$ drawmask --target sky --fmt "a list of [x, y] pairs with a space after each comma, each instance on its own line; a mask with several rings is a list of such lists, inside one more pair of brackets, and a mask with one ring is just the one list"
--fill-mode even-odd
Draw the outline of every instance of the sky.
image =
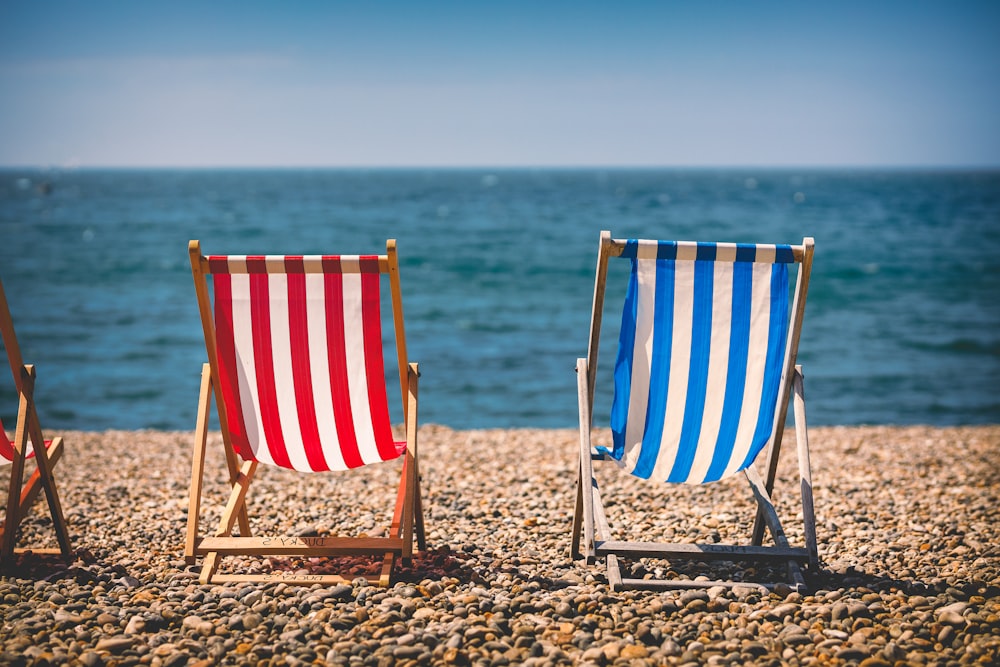
[[216, 1], [3, 0], [0, 4], [0, 166], [76, 167], [665, 166], [1000, 167], [1000, 2], [887, 0], [865, 2], [607, 1], [408, 2]]

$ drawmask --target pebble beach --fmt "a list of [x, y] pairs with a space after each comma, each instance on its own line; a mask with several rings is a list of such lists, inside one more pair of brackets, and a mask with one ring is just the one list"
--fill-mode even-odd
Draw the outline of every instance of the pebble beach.
[[[379, 564], [363, 558], [302, 561], [291, 559], [228, 559], [222, 569], [275, 573], [276, 582], [203, 586], [182, 556], [193, 435], [180, 432], [63, 432], [66, 450], [55, 473], [75, 552], [71, 561], [40, 555], [23, 555], [0, 572], [0, 665], [212, 665], [216, 664], [331, 665], [953, 665], [1000, 664], [1000, 427], [817, 427], [809, 430], [821, 569], [807, 574], [808, 591], [748, 586], [672, 591], [610, 591], [601, 563], [590, 565], [569, 558], [578, 434], [575, 430], [456, 430], [430, 425], [418, 431], [427, 546], [409, 565], [398, 567], [391, 587], [377, 588], [359, 577], [346, 584], [298, 586], [280, 582], [282, 572], [377, 571]], [[385, 534], [401, 464], [397, 461], [347, 473], [305, 476], [262, 466], [249, 497], [251, 523], [256, 534], [328, 535]], [[622, 538], [747, 543], [753, 514], [749, 489], [740, 478], [697, 488], [646, 483], [604, 468], [598, 472], [611, 526]], [[791, 543], [802, 544], [793, 432], [787, 432], [775, 498]], [[766, 573], [723, 562], [698, 566], [639, 560], [624, 567], [629, 576], [747, 578]], [[227, 492], [221, 438], [215, 433], [209, 443], [203, 525], [214, 525]], [[52, 547], [56, 544], [44, 502], [39, 502], [22, 528], [19, 546]]]

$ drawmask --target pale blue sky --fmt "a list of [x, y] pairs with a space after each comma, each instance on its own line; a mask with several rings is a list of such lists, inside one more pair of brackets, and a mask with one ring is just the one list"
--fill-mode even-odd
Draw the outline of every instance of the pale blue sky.
[[140, 2], [5, 0], [0, 5], [0, 165], [55, 166], [586, 166], [1000, 166], [1000, 2], [717, 2], [277, 2]]

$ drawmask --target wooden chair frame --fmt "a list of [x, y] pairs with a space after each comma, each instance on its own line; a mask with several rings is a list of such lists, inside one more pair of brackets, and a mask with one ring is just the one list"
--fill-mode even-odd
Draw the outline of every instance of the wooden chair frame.
[[[52, 469], [64, 453], [62, 437], [56, 437], [45, 447], [41, 446], [45, 441], [34, 403], [35, 367], [29, 364], [24, 364], [2, 283], [0, 283], [0, 330], [19, 400], [17, 423], [13, 443], [14, 457], [11, 463], [10, 478], [4, 523], [0, 527], [0, 564], [6, 564], [15, 553], [59, 554], [68, 558], [71, 553], [71, 544]], [[42, 490], [44, 490], [59, 545], [58, 549], [32, 549], [15, 547], [18, 528]], [[23, 480], [29, 442], [38, 444], [34, 458], [36, 468], [25, 484]]]
[[[396, 241], [389, 239], [386, 254], [378, 257], [379, 272], [389, 276], [406, 440], [406, 449], [393, 517], [387, 537], [343, 537], [253, 536], [250, 528], [246, 501], [249, 488], [258, 467], [258, 461], [242, 461], [232, 444], [220, 385], [214, 322], [208, 284], [211, 269], [198, 241], [190, 241], [189, 252], [209, 360], [203, 367], [194, 445], [185, 549], [186, 562], [193, 565], [199, 557], [205, 557], [199, 578], [202, 583], [258, 581], [277, 581], [300, 584], [351, 582], [342, 575], [310, 574], [219, 574], [218, 569], [222, 558], [228, 555], [317, 557], [352, 555], [375, 555], [383, 558], [380, 574], [364, 577], [380, 586], [388, 586], [395, 563], [401, 558], [406, 562], [413, 557], [414, 536], [419, 550], [425, 549], [424, 524], [419, 479], [417, 432], [418, 364], [408, 362], [407, 356]], [[200, 536], [199, 518], [209, 419], [213, 393], [218, 412], [230, 482], [232, 489], [217, 530], [210, 536]], [[239, 537], [231, 534], [238, 525]]]
[[[814, 240], [806, 237], [801, 245], [792, 246], [795, 262], [799, 264], [794, 290], [785, 363], [778, 395], [775, 430], [767, 455], [766, 477], [761, 477], [754, 464], [743, 471], [757, 505], [750, 545], [639, 542], [614, 540], [602, 502], [593, 462], [612, 460], [591, 446], [592, 413], [597, 372], [597, 361], [609, 258], [621, 256], [626, 241], [612, 239], [609, 231], [602, 230], [594, 292], [588, 357], [577, 360], [580, 433], [575, 506], [572, 528], [572, 558], [584, 558], [591, 564], [601, 557], [606, 559], [607, 579], [613, 591], [625, 587], [650, 589], [699, 588], [719, 586], [751, 585], [756, 582], [635, 579], [623, 578], [618, 558], [646, 558], [706, 561], [755, 561], [786, 564], [789, 582], [780, 582], [802, 591], [806, 586], [800, 563], [806, 563], [812, 571], [818, 568], [818, 559], [802, 372], [796, 361], [814, 250]], [[797, 443], [805, 547], [790, 547], [772, 500], [783, 433], [790, 395], [794, 395], [794, 419]], [[762, 545], [765, 526], [774, 541], [774, 546]], [[776, 583], [758, 583], [765, 588], [773, 588]]]

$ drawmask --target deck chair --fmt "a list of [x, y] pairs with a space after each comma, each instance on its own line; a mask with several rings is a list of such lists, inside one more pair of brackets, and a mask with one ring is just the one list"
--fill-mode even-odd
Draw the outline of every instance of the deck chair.
[[[18, 414], [13, 442], [9, 439], [2, 423], [0, 423], [0, 464], [10, 464], [10, 480], [4, 521], [0, 528], [0, 565], [9, 563], [13, 554], [29, 551], [33, 553], [58, 553], [65, 557], [71, 555], [71, 544], [52, 470], [64, 451], [61, 436], [45, 441], [35, 407], [33, 395], [36, 374], [34, 365], [24, 365], [2, 283], [0, 283], [0, 332], [19, 399]], [[44, 490], [59, 546], [58, 550], [45, 548], [16, 548], [18, 528], [42, 489]], [[24, 473], [27, 460], [34, 460], [35, 470], [24, 483]], [[45, 443], [42, 453], [36, 452], [35, 443]]]
[[[818, 563], [801, 368], [795, 365], [814, 247], [811, 237], [796, 246], [629, 240], [613, 240], [607, 231], [601, 233], [588, 354], [577, 361], [580, 447], [571, 554], [592, 563], [604, 557], [610, 588], [689, 588], [748, 583], [724, 580], [623, 578], [619, 559], [761, 561], [787, 568], [787, 582], [755, 582], [769, 588], [779, 584], [804, 589], [803, 565], [816, 569]], [[640, 542], [613, 539], [601, 499], [594, 463], [610, 460], [635, 477], [660, 482], [705, 484], [743, 472], [758, 507], [749, 545]], [[609, 260], [620, 257], [632, 260], [614, 369], [614, 392], [611, 409], [611, 446], [592, 447], [591, 436], [599, 341]], [[793, 391], [805, 547], [790, 547], [771, 498], [789, 399]], [[764, 449], [768, 451], [764, 477], [753, 463]], [[799, 266], [790, 304], [789, 266]], [[762, 544], [766, 525], [774, 545]]]
[[[396, 240], [388, 240], [386, 256], [202, 256], [199, 241], [190, 241], [189, 252], [209, 360], [203, 368], [193, 459], [185, 553], [189, 565], [202, 556], [201, 582], [266, 581], [279, 579], [291, 583], [336, 583], [354, 579], [338, 575], [219, 574], [219, 559], [229, 555], [314, 557], [370, 555], [383, 558], [380, 574], [367, 577], [373, 583], [388, 586], [397, 559], [411, 560], [415, 535], [418, 549], [425, 549], [417, 450], [417, 364], [407, 362]], [[392, 524], [386, 537], [253, 537], [250, 531], [246, 497], [259, 463], [310, 473], [347, 470], [404, 456]], [[232, 489], [216, 532], [201, 537], [199, 519], [209, 413], [214, 394]], [[381, 277], [389, 275], [405, 434], [404, 442], [395, 441], [391, 428], [384, 372], [380, 296]]]

